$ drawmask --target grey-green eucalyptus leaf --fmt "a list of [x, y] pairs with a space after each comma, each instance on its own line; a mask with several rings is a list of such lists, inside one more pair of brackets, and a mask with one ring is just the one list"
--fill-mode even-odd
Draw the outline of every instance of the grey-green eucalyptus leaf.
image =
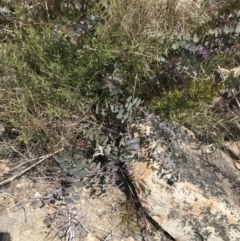
[[140, 138], [134, 138], [126, 142], [126, 145], [130, 145], [140, 143]]
[[66, 177], [64, 180], [64, 182], [69, 183], [75, 183], [77, 180], [75, 178], [71, 177]]
[[71, 168], [71, 165], [69, 163], [65, 162], [61, 163], [60, 164], [61, 168]]
[[135, 106], [138, 107], [140, 105], [141, 101], [141, 99], [139, 99], [136, 104]]
[[61, 171], [61, 168], [56, 166], [52, 167], [49, 169], [53, 172], [56, 172]]
[[63, 158], [60, 156], [56, 156], [55, 159], [59, 164], [65, 162], [64, 158]]
[[79, 188], [84, 187], [84, 184], [81, 182], [79, 181], [73, 184], [75, 186], [73, 187]]
[[66, 190], [65, 191], [68, 193], [73, 193], [75, 191], [74, 187], [68, 187], [64, 189]]
[[68, 204], [74, 204], [74, 200], [71, 198], [65, 198], [64, 201]]
[[78, 195], [72, 195], [72, 198], [75, 200], [80, 200], [80, 196]]
[[132, 103], [129, 103], [128, 108], [127, 106], [127, 111], [130, 111], [132, 107]]
[[116, 118], [119, 119], [123, 118], [122, 117], [122, 114], [120, 113], [119, 112]]
[[73, 175], [77, 178], [82, 179], [87, 176], [85, 175], [88, 175], [88, 172], [84, 171], [76, 171], [76, 173], [75, 171]]
[[137, 97], [133, 100], [132, 105], [135, 105], [139, 99]]
[[79, 154], [74, 154], [73, 157], [74, 160], [78, 160], [81, 159], [82, 156]]
[[107, 155], [109, 155], [111, 150], [111, 146], [109, 144], [106, 146], [105, 153]]
[[129, 96], [126, 101], [129, 102], [132, 100], [132, 96]]

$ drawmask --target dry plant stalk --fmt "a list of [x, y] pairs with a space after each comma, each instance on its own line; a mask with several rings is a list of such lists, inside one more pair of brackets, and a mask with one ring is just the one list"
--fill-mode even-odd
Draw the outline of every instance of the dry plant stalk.
[[[2, 182], [0, 182], [0, 186], [2, 186], [9, 183], [18, 178], [34, 167], [38, 165], [44, 161], [45, 160], [62, 151], [63, 151], [63, 148], [60, 149], [50, 154], [43, 156], [39, 158], [40, 160], [35, 163], [21, 172]], [[29, 160], [26, 162], [30, 162], [33, 160]], [[35, 160], [37, 159], [32, 159]]]

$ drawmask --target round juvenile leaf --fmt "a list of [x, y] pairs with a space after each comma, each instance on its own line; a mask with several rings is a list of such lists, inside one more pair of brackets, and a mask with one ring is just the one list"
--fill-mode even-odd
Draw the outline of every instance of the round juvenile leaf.
[[123, 163], [127, 162], [127, 159], [126, 159], [122, 157], [119, 158], [120, 162], [124, 162]]
[[66, 177], [64, 181], [64, 182], [69, 183], [75, 183], [77, 180], [75, 178], [71, 177]]
[[[175, 152], [176, 151], [173, 151], [170, 157], [172, 159], [176, 161], [178, 160], [178, 158]], [[161, 157], [162, 157], [162, 156], [161, 155]]]
[[64, 201], [68, 204], [74, 204], [74, 200], [71, 198], [65, 198]]
[[139, 99], [137, 97], [133, 100], [132, 105], [135, 105], [138, 101]]
[[107, 108], [109, 108], [107, 100], [105, 100], [106, 109]]
[[76, 170], [76, 168], [72, 168], [68, 170], [69, 175], [73, 175], [73, 174]]
[[117, 172], [118, 171], [120, 167], [116, 166], [115, 166], [113, 167], [112, 168], [112, 172]]
[[84, 186], [85, 185], [81, 182], [79, 181], [73, 184], [76, 188], [80, 188]]
[[125, 146], [126, 144], [125, 140], [122, 138], [119, 144], [119, 148], [121, 146]]
[[110, 110], [111, 108], [112, 113], [114, 113], [114, 106], [112, 105], [110, 105]]
[[103, 108], [101, 111], [102, 116], [106, 116], [106, 114]]
[[52, 167], [49, 169], [53, 172], [56, 172], [61, 171], [61, 168], [56, 166]]
[[188, 145], [190, 144], [190, 139], [187, 137], [185, 137], [184, 142], [187, 146]]
[[87, 175], [88, 175], [88, 172], [84, 171], [76, 171], [76, 173], [75, 171], [73, 175], [77, 178], [82, 179]]
[[128, 145], [128, 149], [131, 150], [135, 150], [139, 149], [139, 145], [137, 144], [131, 144], [133, 145]]
[[106, 145], [109, 139], [109, 137], [106, 137], [103, 142], [103, 145]]
[[80, 196], [78, 195], [74, 195], [71, 197], [75, 200], [80, 200]]
[[176, 43], [172, 44], [172, 49], [175, 50], [179, 48], [179, 43]]
[[123, 115], [123, 119], [127, 119], [129, 116], [129, 112], [127, 112]]
[[69, 193], [73, 193], [75, 191], [74, 187], [67, 187], [66, 189], [65, 187], [65, 192]]
[[60, 166], [63, 168], [70, 168], [72, 166], [68, 163], [64, 162], [65, 163], [60, 163]]
[[86, 164], [84, 163], [77, 163], [76, 165], [76, 169], [78, 169], [79, 170], [84, 168], [85, 166], [86, 168]]
[[141, 99], [139, 99], [136, 104], [135, 106], [138, 107], [140, 105], [141, 101]]
[[61, 172], [63, 174], [68, 174], [68, 170], [63, 169]]
[[240, 33], [240, 24], [239, 22], [235, 30], [235, 33], [238, 34]]
[[112, 147], [108, 144], [105, 150], [106, 155], [110, 154], [111, 148]]
[[89, 135], [89, 140], [93, 141], [93, 139], [95, 139], [92, 133]]
[[69, 155], [64, 155], [64, 157], [65, 161], [70, 162], [72, 162], [72, 157]]
[[134, 138], [126, 142], [126, 145], [130, 145], [140, 143], [140, 138]]
[[55, 159], [59, 164], [63, 162], [65, 162], [65, 161], [62, 157], [58, 156], [56, 156]]
[[119, 119], [123, 118], [122, 117], [122, 114], [120, 113], [119, 112], [116, 118]]
[[187, 158], [183, 153], [180, 157], [180, 158], [183, 163], [187, 163], [188, 159]]
[[129, 102], [131, 101], [132, 97], [133, 96], [129, 96], [126, 101]]
[[119, 161], [117, 156], [115, 156], [111, 154], [107, 155], [106, 154], [106, 158], [111, 161], [118, 162]]
[[193, 41], [194, 43], [198, 43], [199, 42], [199, 38], [195, 32], [193, 39]]
[[[78, 147], [74, 149], [73, 152], [75, 154], [81, 154], [82, 152], [82, 150]], [[79, 141], [80, 141], [80, 140], [79, 139]]]
[[77, 154], [74, 154], [73, 157], [74, 161], [75, 160], [81, 159], [81, 155]]
[[127, 111], [129, 111], [132, 107], [132, 103], [129, 103], [128, 108], [127, 106]]
[[119, 113], [123, 114], [125, 110], [124, 109], [122, 106], [119, 111]]

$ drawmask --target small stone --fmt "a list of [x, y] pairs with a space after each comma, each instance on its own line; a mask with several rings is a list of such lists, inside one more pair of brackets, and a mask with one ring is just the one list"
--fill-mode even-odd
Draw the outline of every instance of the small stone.
[[2, 159], [1, 158], [0, 163], [5, 163], [3, 164], [9, 163], [9, 159]]
[[126, 238], [120, 240], [122, 241], [133, 241], [135, 240], [131, 237]]
[[84, 239], [87, 241], [101, 241], [99, 239], [89, 233], [87, 237]]
[[240, 170], [240, 163], [238, 162], [236, 162], [235, 165], [238, 170]]
[[27, 203], [26, 202], [25, 207], [29, 208], [31, 205], [30, 201], [29, 203]]
[[19, 182], [16, 186], [16, 188], [21, 188], [22, 186]]
[[0, 171], [4, 173], [5, 173], [9, 172], [10, 168], [6, 165], [4, 164], [0, 167]]
[[36, 192], [34, 196], [34, 198], [41, 198], [43, 196], [37, 192]]

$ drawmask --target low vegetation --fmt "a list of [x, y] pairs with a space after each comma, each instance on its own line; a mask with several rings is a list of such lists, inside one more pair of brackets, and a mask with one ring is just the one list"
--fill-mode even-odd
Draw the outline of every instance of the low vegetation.
[[143, 107], [147, 111], [157, 113], [160, 117], [186, 125], [199, 135], [206, 142], [215, 142], [238, 138], [234, 133], [239, 124], [236, 115], [226, 115], [214, 109], [210, 104], [218, 95], [220, 90], [232, 88], [238, 81], [231, 79], [231, 84], [216, 77], [220, 67], [230, 69], [239, 65], [239, 37], [240, 29], [238, 21], [240, 5], [238, 1], [210, 1], [206, 3], [199, 1], [186, 2], [173, 0], [164, 2], [152, 0], [148, 1], [107, 1], [103, 0], [95, 1], [56, 1], [52, 0], [32, 2], [12, 0], [1, 3], [1, 49], [0, 53], [1, 87], [1, 110], [0, 119], [6, 130], [6, 134], [15, 136], [18, 143], [34, 151], [55, 149], [59, 144], [65, 144], [66, 139], [75, 139], [79, 136], [89, 120], [99, 124], [103, 123], [109, 125], [112, 115], [104, 112], [107, 103], [113, 105], [124, 102], [130, 96], [141, 98]]
[[[223, 147], [224, 141], [240, 140], [240, 83], [236, 75], [229, 73], [227, 77], [223, 72], [240, 66], [239, 42], [240, 36], [240, 0], [223, 1], [171, 0], [165, 1], [147, 0], [41, 0], [37, 1], [17, 0], [3, 0], [0, 7], [0, 108], [1, 143], [5, 146], [17, 147], [27, 158], [38, 155], [45, 155], [65, 147], [65, 151], [54, 159], [60, 164], [52, 169], [52, 173], [59, 173], [60, 168], [65, 168], [65, 192], [74, 183], [81, 187], [87, 183], [76, 182], [75, 178], [82, 179], [88, 175], [94, 159], [96, 166], [92, 173], [98, 177], [104, 192], [106, 181], [115, 182], [117, 172], [129, 163], [121, 153], [127, 152], [127, 148], [133, 149], [139, 146], [140, 139], [131, 137], [129, 133], [130, 123], [140, 123], [144, 118], [156, 120], [166, 132], [167, 138], [179, 138], [179, 133], [175, 133], [177, 123], [191, 129], [202, 143]], [[130, 214], [135, 204], [129, 203], [121, 220], [128, 225], [131, 220]], [[13, 149], [2, 150], [1, 159], [8, 158]], [[180, 137], [189, 142], [182, 133]], [[77, 166], [81, 158], [81, 167]], [[120, 146], [127, 147], [120, 150]]]

